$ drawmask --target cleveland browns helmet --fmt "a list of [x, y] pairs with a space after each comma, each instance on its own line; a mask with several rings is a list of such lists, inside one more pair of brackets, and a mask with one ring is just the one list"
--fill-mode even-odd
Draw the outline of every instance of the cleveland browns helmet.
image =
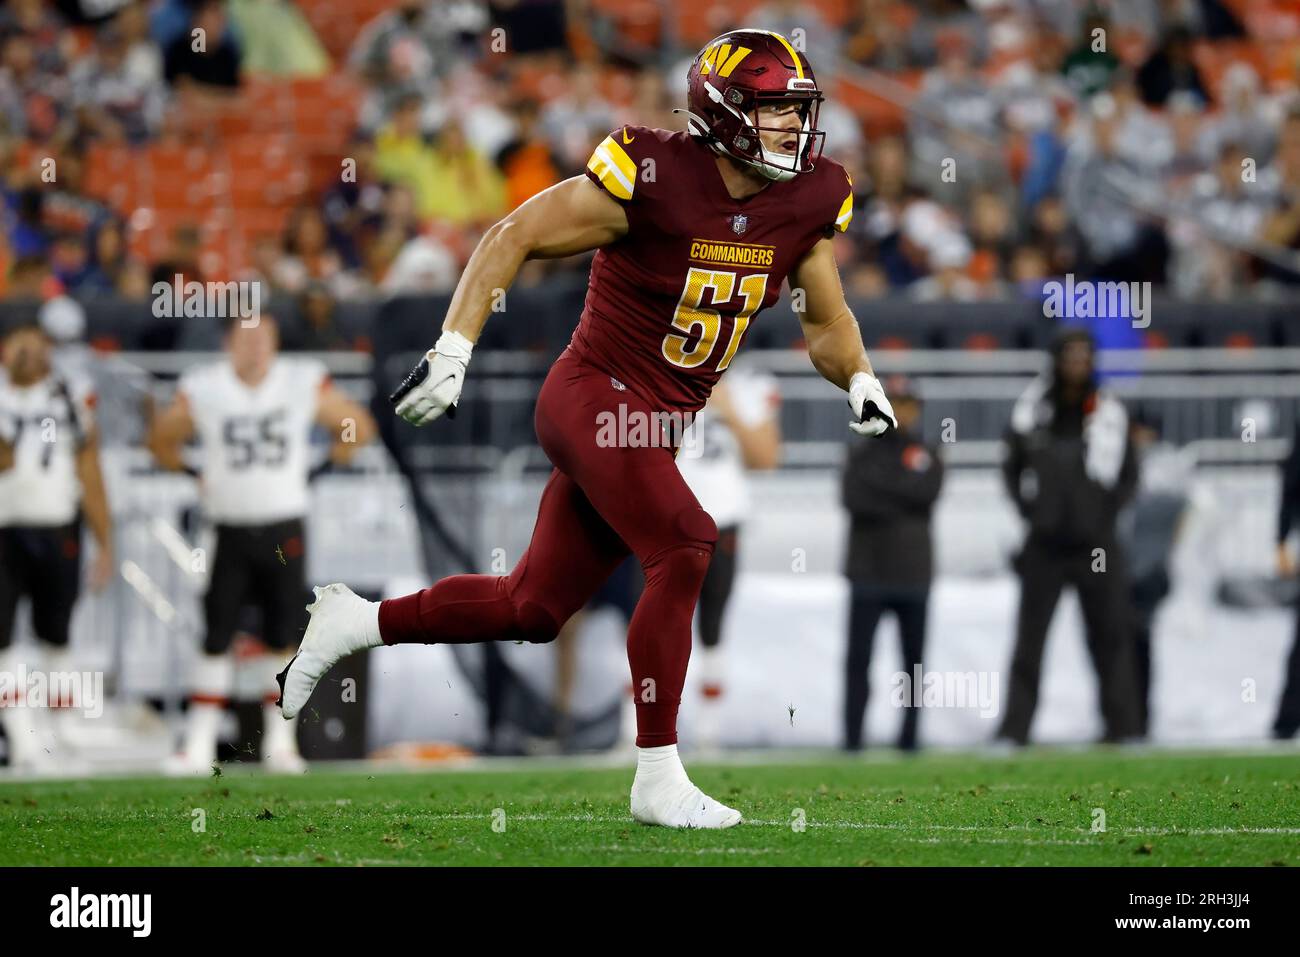
[[[712, 149], [750, 166], [774, 181], [786, 181], [812, 169], [821, 152], [825, 135], [817, 126], [820, 104], [824, 99], [807, 58], [779, 33], [754, 29], [739, 29], [724, 34], [709, 42], [696, 57], [688, 73], [688, 107], [687, 112], [689, 133], [704, 140]], [[779, 103], [796, 103], [802, 122], [793, 154], [770, 151], [761, 142], [759, 131], [773, 127], [759, 127], [758, 107]]]

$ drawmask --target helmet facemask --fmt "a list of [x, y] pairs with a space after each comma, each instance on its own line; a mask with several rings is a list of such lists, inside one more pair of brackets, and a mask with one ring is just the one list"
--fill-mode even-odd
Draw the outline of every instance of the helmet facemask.
[[[715, 150], [755, 170], [770, 180], [784, 182], [812, 169], [824, 146], [825, 133], [816, 127], [823, 96], [812, 81], [791, 79], [786, 93], [760, 93], [744, 92], [733, 84], [725, 96], [706, 80], [705, 89], [712, 102], [735, 118], [737, 131], [728, 141], [710, 132], [702, 121], [691, 125], [708, 135]], [[760, 111], [762, 107], [791, 102], [800, 104], [801, 127], [796, 131], [782, 127], [761, 125]], [[763, 143], [761, 134], [774, 132], [796, 137], [796, 147], [793, 153], [769, 150]]]
[[[815, 97], [763, 97], [756, 100], [752, 113], [752, 129], [759, 145], [758, 157], [744, 161], [766, 178], [778, 182], [789, 181], [800, 173], [810, 171], [821, 152], [825, 134], [816, 128], [821, 98], [820, 93]], [[798, 131], [760, 125], [760, 107], [791, 102], [801, 103], [798, 111], [802, 122]], [[768, 150], [761, 137], [764, 132], [778, 132], [796, 137], [796, 145], [793, 153]]]

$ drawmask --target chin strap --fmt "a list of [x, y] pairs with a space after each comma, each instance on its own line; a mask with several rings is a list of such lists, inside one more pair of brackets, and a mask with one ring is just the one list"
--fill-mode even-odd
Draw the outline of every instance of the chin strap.
[[[718, 138], [710, 130], [706, 121], [688, 109], [675, 107], [670, 113], [677, 114], [685, 114], [688, 118], [688, 133], [712, 148], [717, 153], [748, 166], [772, 181], [783, 182], [792, 179], [798, 174], [799, 170], [787, 168], [767, 158], [770, 154], [759, 140], [759, 147], [764, 159], [760, 161], [736, 156], [725, 149]], [[805, 131], [798, 134], [799, 137], [807, 136], [805, 120]], [[798, 153], [792, 159], [797, 165]]]

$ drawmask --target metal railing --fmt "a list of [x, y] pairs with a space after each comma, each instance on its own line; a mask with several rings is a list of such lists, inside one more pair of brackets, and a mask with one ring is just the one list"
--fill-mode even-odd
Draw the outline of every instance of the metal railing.
[[[1235, 568], [1266, 571], [1276, 498], [1276, 465], [1287, 452], [1300, 392], [1300, 348], [1249, 352], [1199, 349], [1100, 354], [1100, 365], [1126, 403], [1161, 414], [1168, 437], [1187, 447], [1209, 496], [1233, 522], [1219, 529], [1220, 562]], [[183, 691], [181, 675], [200, 638], [203, 575], [192, 570], [186, 557], [206, 544], [198, 531], [181, 532], [181, 516], [197, 502], [197, 487], [188, 476], [159, 473], [138, 443], [143, 424], [112, 431], [124, 439], [105, 448], [105, 472], [116, 525], [120, 577], [104, 595], [85, 597], [73, 622], [76, 646], [118, 680], [110, 684], [121, 696], [159, 696], [174, 707]], [[937, 438], [945, 417], [955, 422], [955, 441], [942, 444], [951, 475], [935, 519], [941, 572], [964, 574], [996, 571], [1016, 536], [1016, 521], [995, 470], [1002, 456], [1000, 439], [1014, 401], [1045, 361], [1040, 353], [1010, 352], [880, 352], [873, 358], [881, 374], [897, 371], [912, 375], [926, 399], [925, 429]], [[460, 431], [476, 415], [485, 417], [490, 444], [458, 442], [413, 447], [411, 457], [453, 533], [463, 541], [481, 570], [514, 565], [531, 532], [537, 497], [551, 466], [533, 440], [530, 411], [549, 364], [532, 354], [486, 353], [476, 358], [470, 389], [474, 396], [454, 425]], [[756, 521], [744, 565], [752, 569], [785, 564], [792, 534], [829, 544], [810, 558], [810, 570], [836, 571], [843, 525], [837, 502], [837, 475], [849, 437], [843, 394], [816, 375], [804, 353], [760, 350], [745, 357], [749, 364], [777, 375], [783, 394], [784, 468], [754, 478]], [[324, 475], [315, 484], [307, 534], [309, 575], [312, 581], [344, 580], [373, 589], [400, 578], [421, 580], [426, 574], [406, 488], [382, 447], [365, 450], [354, 466]], [[134, 370], [132, 391], [165, 400], [173, 376], [210, 353], [141, 353], [116, 356], [116, 370]], [[342, 386], [363, 400], [373, 392], [369, 357], [356, 354], [319, 355]], [[1242, 410], [1270, 417], [1250, 442], [1242, 435]], [[127, 403], [114, 415], [144, 414]]]

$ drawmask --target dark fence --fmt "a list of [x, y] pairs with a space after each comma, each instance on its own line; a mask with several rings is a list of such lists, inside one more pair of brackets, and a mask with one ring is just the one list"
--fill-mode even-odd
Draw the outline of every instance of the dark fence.
[[[1044, 348], [1060, 322], [1047, 316], [1040, 300], [1029, 298], [977, 303], [919, 303], [901, 299], [851, 300], [869, 349], [895, 348], [972, 350]], [[1299, 301], [1199, 303], [1157, 297], [1151, 305], [1149, 327], [1139, 330], [1123, 317], [1091, 320], [1104, 344], [1118, 348], [1300, 346]], [[578, 274], [555, 276], [538, 285], [513, 287], [503, 301], [504, 309], [489, 322], [482, 341], [484, 348], [559, 353], [581, 314], [587, 278]], [[85, 302], [88, 341], [108, 350], [199, 350], [220, 348], [221, 324], [216, 318], [156, 318], [151, 302], [100, 298]], [[377, 336], [402, 333], [410, 350], [426, 349], [434, 339], [451, 298], [447, 295], [336, 304], [331, 333], [337, 345], [370, 351]], [[798, 348], [802, 331], [785, 297], [751, 324], [746, 348]], [[293, 299], [275, 298], [268, 304], [281, 323], [286, 349], [309, 347], [313, 339]], [[38, 303], [0, 302], [0, 325], [34, 316]]]

